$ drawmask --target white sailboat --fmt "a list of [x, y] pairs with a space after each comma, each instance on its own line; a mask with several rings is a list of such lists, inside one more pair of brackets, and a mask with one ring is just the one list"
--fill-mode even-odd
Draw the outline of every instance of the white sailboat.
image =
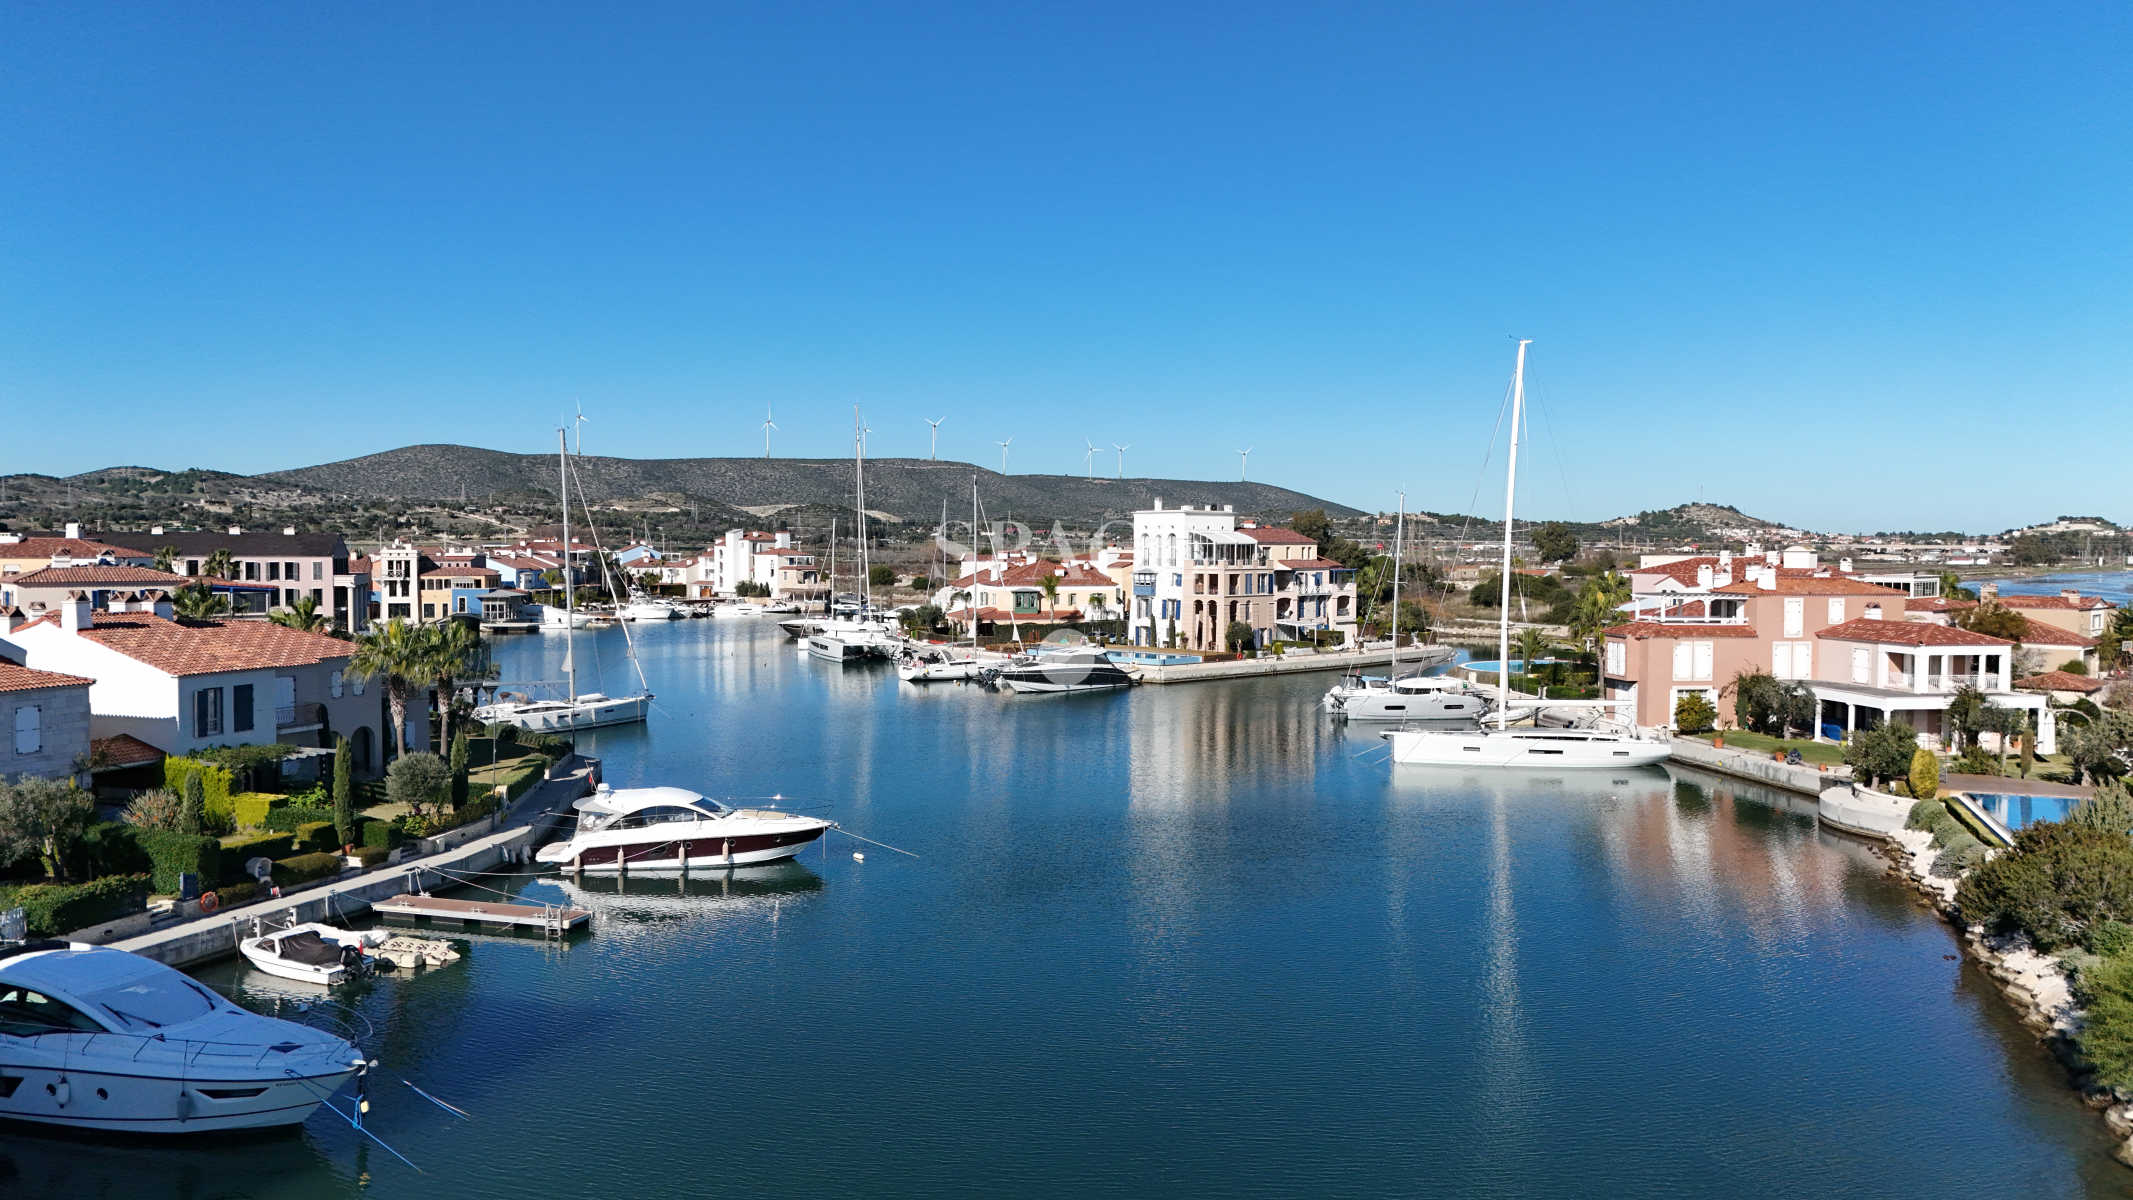
[[[541, 700], [527, 693], [499, 693], [498, 700], [473, 710], [472, 717], [485, 723], [503, 723], [531, 731], [556, 733], [646, 721], [653, 696], [647, 685], [635, 696], [612, 697], [599, 693], [578, 693], [574, 633], [579, 623], [572, 619], [562, 623], [566, 638], [565, 666], [567, 693], [561, 697]], [[567, 433], [559, 429], [559, 474], [561, 479], [564, 612], [575, 617], [573, 571], [569, 555], [570, 544], [568, 514], [570, 479]], [[635, 665], [634, 646], [626, 624], [622, 628]], [[595, 553], [605, 566], [594, 529]], [[645, 684], [639, 664], [640, 685]]]
[[866, 591], [857, 612], [850, 618], [835, 618], [821, 622], [804, 640], [810, 656], [821, 660], [848, 663], [891, 657], [902, 643], [898, 631], [889, 623], [872, 617], [871, 581], [867, 578], [869, 562], [864, 501], [864, 428], [855, 405], [855, 459], [857, 542], [860, 553], [857, 582]]
[[[1518, 448], [1523, 421], [1523, 374], [1529, 338], [1519, 340], [1513, 386], [1500, 605], [1498, 696], [1495, 727], [1468, 731], [1400, 730], [1386, 733], [1393, 763], [1414, 765], [1564, 768], [1642, 766], [1664, 761], [1671, 756], [1671, 745], [1663, 736], [1649, 737], [1631, 725], [1566, 729], [1509, 727], [1511, 693], [1507, 666], [1511, 662], [1508, 630], [1511, 602], [1513, 516]], [[1552, 702], [1596, 709], [1608, 707], [1607, 702]]]

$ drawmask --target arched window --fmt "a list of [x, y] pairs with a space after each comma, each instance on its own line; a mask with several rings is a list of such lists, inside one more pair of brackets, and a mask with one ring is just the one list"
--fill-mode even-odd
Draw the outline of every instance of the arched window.
[[369, 727], [359, 727], [350, 738], [351, 766], [353, 771], [366, 773], [371, 770], [373, 734]]

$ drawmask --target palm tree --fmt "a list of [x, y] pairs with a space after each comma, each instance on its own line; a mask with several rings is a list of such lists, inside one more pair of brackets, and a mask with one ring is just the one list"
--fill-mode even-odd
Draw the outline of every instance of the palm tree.
[[[1529, 627], [1519, 631], [1512, 641], [1523, 667], [1524, 673], [1530, 677], [1534, 675], [1536, 660], [1552, 649], [1552, 640], [1539, 629]], [[1508, 671], [1508, 664], [1504, 664], [1504, 669]]]
[[1061, 579], [1056, 573], [1049, 573], [1037, 581], [1038, 585], [1046, 597], [1047, 601], [1047, 608], [1052, 616], [1057, 617], [1057, 600]]
[[234, 577], [235, 566], [233, 557], [228, 548], [216, 550], [203, 564], [203, 574], [208, 577], [228, 580]]
[[179, 547], [172, 545], [161, 546], [156, 550], [153, 565], [154, 569], [168, 573], [175, 573], [176, 558], [180, 552]]
[[184, 586], [176, 589], [171, 593], [174, 612], [180, 618], [190, 620], [207, 620], [227, 614], [230, 608], [227, 596], [213, 593], [204, 583]]
[[381, 628], [359, 635], [346, 674], [357, 681], [383, 677], [395, 736], [395, 753], [405, 753], [408, 697], [412, 683], [434, 677], [430, 655], [430, 639], [425, 630], [409, 626], [404, 619], [395, 617]]
[[319, 633], [324, 632], [330, 620], [318, 610], [318, 603], [308, 595], [298, 599], [295, 605], [278, 609], [269, 615], [270, 622], [303, 632]]
[[427, 629], [430, 673], [436, 685], [442, 725], [440, 744], [449, 746], [451, 742], [452, 704], [458, 678], [478, 674], [493, 674], [495, 668], [486, 666], [482, 660], [483, 643], [477, 629], [471, 623], [454, 620]]

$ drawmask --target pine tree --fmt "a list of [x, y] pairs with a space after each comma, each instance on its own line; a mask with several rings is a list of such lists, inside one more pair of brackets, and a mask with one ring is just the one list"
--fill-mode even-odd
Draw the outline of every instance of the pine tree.
[[345, 847], [354, 844], [356, 828], [352, 779], [352, 757], [346, 737], [337, 740], [333, 771], [332, 796], [335, 828], [341, 844]]
[[455, 734], [451, 746], [449, 761], [452, 778], [451, 804], [455, 812], [464, 806], [468, 797], [470, 748], [468, 734], [463, 730]]
[[188, 772], [183, 788], [179, 825], [182, 832], [195, 835], [202, 833], [204, 822], [204, 783], [200, 772], [196, 769]]

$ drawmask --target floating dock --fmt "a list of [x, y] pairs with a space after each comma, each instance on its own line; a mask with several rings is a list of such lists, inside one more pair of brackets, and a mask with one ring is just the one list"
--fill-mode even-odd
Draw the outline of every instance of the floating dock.
[[435, 920], [449, 920], [471, 925], [499, 925], [536, 928], [555, 933], [566, 932], [587, 923], [592, 915], [587, 910], [571, 907], [529, 905], [461, 900], [405, 893], [370, 904], [373, 911], [385, 916], [406, 918], [425, 917]]

